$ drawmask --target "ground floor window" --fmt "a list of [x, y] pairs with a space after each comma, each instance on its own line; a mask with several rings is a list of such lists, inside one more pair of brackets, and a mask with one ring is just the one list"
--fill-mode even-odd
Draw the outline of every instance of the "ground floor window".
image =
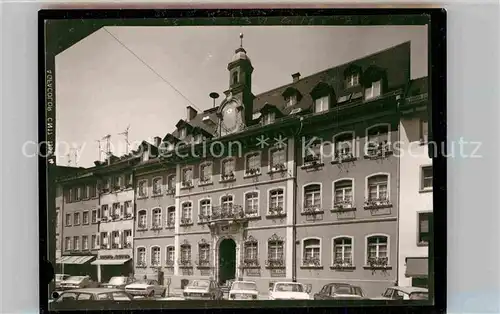
[[424, 278], [412, 278], [411, 280], [412, 284], [410, 284], [414, 287], [428, 288], [428, 278], [426, 277]]

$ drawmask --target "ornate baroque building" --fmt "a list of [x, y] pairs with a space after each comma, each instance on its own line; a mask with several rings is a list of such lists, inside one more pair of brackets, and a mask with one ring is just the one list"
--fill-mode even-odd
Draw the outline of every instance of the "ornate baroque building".
[[[253, 64], [242, 45], [235, 51], [228, 65], [228, 88], [218, 105], [201, 113], [188, 106], [186, 117], [178, 122], [173, 130], [162, 138], [156, 137], [153, 143], [144, 142], [133, 155], [112, 159], [99, 171], [99, 180], [104, 183], [107, 177], [121, 177], [127, 185], [120, 193], [99, 196], [100, 244], [99, 258], [103, 256], [103, 233], [110, 242], [113, 230], [119, 230], [119, 249], [127, 249], [126, 255], [133, 256], [133, 272], [137, 278], [156, 276], [169, 277], [172, 289], [181, 287], [184, 280], [213, 277], [220, 282], [236, 278], [255, 281], [262, 292], [266, 292], [271, 281], [293, 280], [310, 285], [315, 293], [328, 282], [345, 282], [361, 286], [369, 297], [379, 295], [387, 287], [396, 283], [404, 265], [398, 253], [400, 232], [399, 226], [401, 189], [399, 182], [403, 168], [399, 157], [402, 123], [401, 108], [405, 106], [410, 85], [410, 42], [302, 78], [299, 73], [293, 74], [290, 83], [258, 95], [252, 93]], [[108, 228], [102, 219], [110, 214], [119, 214], [120, 220]], [[120, 211], [113, 210], [115, 202], [120, 204]], [[133, 210], [128, 211], [126, 202], [131, 202]], [[404, 119], [412, 119], [413, 114], [408, 112]]]

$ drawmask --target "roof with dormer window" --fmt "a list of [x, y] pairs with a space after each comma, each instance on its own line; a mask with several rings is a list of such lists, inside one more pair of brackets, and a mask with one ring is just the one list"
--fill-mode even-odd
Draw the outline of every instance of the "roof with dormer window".
[[283, 116], [283, 113], [275, 106], [271, 104], [267, 103], [258, 111], [261, 113], [261, 117], [269, 113], [274, 113], [279, 117]]

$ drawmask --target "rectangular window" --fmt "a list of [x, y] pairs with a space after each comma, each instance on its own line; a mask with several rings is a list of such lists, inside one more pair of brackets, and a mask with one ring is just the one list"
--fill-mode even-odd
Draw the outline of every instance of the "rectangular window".
[[124, 230], [123, 232], [124, 244], [124, 248], [132, 248], [132, 230]]
[[77, 187], [76, 190], [76, 201], [78, 201], [82, 200], [82, 189], [81, 187]]
[[169, 209], [168, 207], [167, 220], [167, 226], [171, 226], [170, 227], [174, 226], [175, 222], [175, 207], [170, 207]]
[[271, 155], [271, 162], [272, 170], [276, 170], [285, 169], [286, 160], [285, 156], [285, 150], [282, 148], [278, 148], [280, 149], [276, 149], [272, 150]]
[[368, 196], [369, 200], [387, 200], [388, 198], [387, 190], [388, 180], [386, 175], [377, 175], [379, 176], [374, 176], [368, 179]]
[[295, 105], [296, 105], [297, 101], [297, 97], [296, 95], [292, 95], [286, 98], [286, 105], [287, 107], [291, 107]]
[[74, 213], [74, 225], [80, 225], [80, 213]]
[[430, 213], [419, 213], [418, 216], [418, 223], [419, 221], [418, 230], [418, 245], [424, 246], [428, 245], [430, 238], [431, 234], [430, 233], [430, 225], [432, 218], [432, 213], [428, 212]]
[[97, 210], [93, 209], [91, 215], [92, 215], [91, 218], [92, 223], [97, 223]]
[[351, 265], [352, 263], [352, 239], [350, 238], [339, 238], [334, 240], [334, 264], [347, 264]]
[[250, 260], [257, 260], [258, 258], [258, 243], [256, 242], [249, 242], [245, 243], [245, 259]]
[[192, 213], [192, 206], [191, 202], [184, 202], [182, 206], [182, 219], [183, 219], [185, 223], [187, 223], [191, 221]]
[[182, 172], [182, 186], [184, 187], [188, 187], [192, 186], [193, 174], [193, 169], [191, 168], [184, 168]]
[[160, 228], [161, 226], [162, 221], [161, 210], [159, 209], [154, 209], [153, 211], [152, 224], [153, 228]]
[[175, 248], [172, 246], [168, 246], [170, 247], [167, 247], [166, 259], [167, 265], [172, 265], [174, 264], [175, 256]]
[[350, 74], [346, 79], [346, 88], [351, 88], [349, 87], [357, 86], [359, 83], [359, 74]]
[[274, 112], [270, 112], [270, 113], [264, 115], [263, 118], [263, 123], [264, 125], [268, 125], [273, 123], [275, 119], [275, 114]]
[[381, 95], [381, 81], [379, 80], [380, 81], [372, 82], [371, 86], [365, 89], [365, 98], [366, 100], [370, 99], [375, 98]]
[[259, 194], [256, 192], [251, 192], [246, 194], [245, 195], [245, 214], [252, 216], [257, 216], [258, 212], [259, 202]]
[[344, 180], [335, 183], [335, 204], [351, 203], [352, 201], [352, 181], [348, 180]]
[[255, 175], [260, 173], [260, 154], [258, 153], [252, 153], [246, 156], [246, 175]]
[[143, 180], [138, 183], [138, 193], [139, 197], [145, 197], [147, 194], [147, 187], [146, 185], [147, 181]]
[[108, 233], [106, 232], [101, 232], [101, 248], [105, 248], [104, 249], [108, 248], [109, 243], [108, 240], [109, 240], [108, 237]]
[[283, 242], [281, 241], [269, 241], [268, 244], [268, 259], [272, 261], [283, 260], [284, 252], [283, 246]]
[[87, 250], [89, 249], [88, 236], [82, 236], [82, 248], [83, 250]]
[[98, 239], [97, 235], [92, 235], [92, 248], [94, 249], [98, 248], [98, 241], [97, 241]]
[[199, 257], [200, 261], [206, 262], [210, 260], [210, 248], [209, 244], [200, 244], [199, 247]]
[[124, 181], [125, 187], [130, 188], [128, 187], [132, 187], [132, 174], [128, 173], [129, 174], [125, 174]]
[[65, 226], [71, 226], [71, 214], [66, 214], [65, 219]]
[[234, 163], [234, 159], [227, 159], [229, 160], [225, 160], [222, 164], [222, 172], [223, 178], [226, 177], [226, 178], [233, 177], [234, 175], [234, 168], [235, 164]]
[[118, 219], [120, 215], [120, 203], [113, 203], [112, 208], [112, 218], [114, 219]]
[[303, 264], [308, 265], [319, 265], [320, 258], [321, 244], [320, 240], [318, 239], [309, 239], [304, 241], [304, 254], [303, 258], [304, 258]]
[[86, 185], [85, 187], [84, 185], [83, 192], [83, 199], [88, 199], [90, 192], [90, 186]]
[[212, 164], [203, 164], [200, 168], [200, 183], [207, 183], [211, 182], [212, 178]]
[[314, 184], [316, 185], [311, 185], [304, 188], [304, 201], [305, 199], [304, 206], [307, 208], [313, 207], [317, 207], [321, 205], [321, 189], [320, 185]]
[[432, 190], [433, 186], [433, 170], [432, 166], [421, 167], [421, 190], [427, 191], [428, 190]]
[[125, 218], [131, 218], [132, 216], [132, 203], [131, 201], [128, 201], [124, 202], [124, 210]]
[[211, 201], [210, 199], [207, 199], [200, 201], [200, 214], [204, 217], [208, 218], [209, 214], [210, 216], [211, 208]]
[[315, 100], [315, 113], [323, 112], [328, 110], [329, 108], [329, 96], [324, 96]]
[[174, 194], [175, 193], [176, 185], [176, 176], [174, 175], [170, 175], [172, 176], [169, 176], [167, 181], [168, 187], [168, 191], [166, 191], [170, 194]]
[[387, 237], [383, 236], [373, 236], [369, 238], [368, 239], [368, 259], [386, 259], [388, 255], [388, 241]]
[[74, 250], [80, 250], [80, 240], [78, 236], [74, 236], [73, 239], [73, 246]]
[[65, 249], [66, 251], [70, 251], [71, 249], [71, 241], [70, 237], [66, 237], [65, 240]]
[[82, 215], [83, 221], [83, 223], [84, 225], [89, 224], [89, 213], [90, 212], [87, 211], [83, 212], [83, 217]]
[[97, 190], [97, 185], [94, 183], [89, 186], [89, 197], [92, 198], [96, 197], [97, 193], [96, 194]]
[[190, 245], [182, 245], [181, 248], [181, 261], [185, 261], [186, 262], [191, 261], [191, 249]]

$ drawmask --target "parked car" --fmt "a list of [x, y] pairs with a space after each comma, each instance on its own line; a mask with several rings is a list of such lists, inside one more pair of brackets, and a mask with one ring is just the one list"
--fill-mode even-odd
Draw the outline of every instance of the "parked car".
[[201, 280], [194, 280], [187, 285], [184, 289], [183, 294], [184, 298], [188, 300], [198, 299], [207, 300], [221, 300], [223, 297], [223, 292], [217, 283], [214, 280], [205, 279]]
[[65, 280], [71, 276], [68, 274], [55, 274], [55, 288], [57, 289], [61, 288], [60, 287], [61, 282]]
[[60, 282], [60, 285], [59, 290], [77, 289], [88, 288], [95, 288], [99, 286], [99, 284], [91, 279], [90, 276], [71, 276]]
[[390, 287], [386, 289], [386, 290], [380, 297], [372, 298], [374, 300], [428, 300], [428, 289], [424, 288], [416, 287], [407, 287], [393, 286], [395, 287]]
[[52, 292], [52, 300], [51, 304], [55, 304], [63, 302], [80, 301], [132, 301], [133, 297], [129, 294], [124, 291], [119, 289], [97, 288], [87, 288], [83, 289], [77, 289], [69, 290], [61, 292]]
[[270, 288], [269, 296], [269, 300], [307, 300], [311, 299], [309, 295], [310, 291], [310, 285], [306, 288], [303, 284], [294, 282], [275, 282]]
[[165, 297], [166, 293], [166, 288], [159, 284], [157, 280], [147, 279], [141, 279], [143, 280], [136, 281], [132, 283], [125, 286], [125, 291], [130, 294], [134, 296], [152, 297], [157, 296]]
[[110, 280], [106, 283], [101, 284], [101, 287], [110, 288], [121, 289], [125, 289], [126, 286], [135, 282], [135, 278], [133, 278], [125, 276], [117, 276], [110, 278]]
[[232, 285], [229, 292], [229, 300], [258, 300], [258, 291], [256, 283], [251, 281], [235, 281]]
[[318, 293], [314, 294], [314, 300], [360, 300], [365, 299], [364, 293], [360, 287], [348, 284], [342, 283], [330, 283], [325, 285]]

